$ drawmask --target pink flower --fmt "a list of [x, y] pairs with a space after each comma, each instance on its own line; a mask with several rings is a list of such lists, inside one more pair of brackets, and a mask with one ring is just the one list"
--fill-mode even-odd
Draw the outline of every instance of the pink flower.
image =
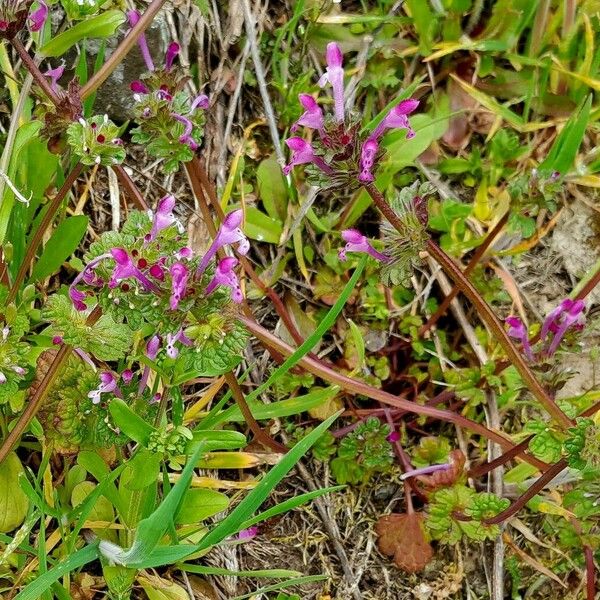
[[508, 333], [509, 336], [520, 341], [522, 345], [524, 353], [528, 360], [533, 361], [533, 355], [530, 344], [527, 329], [521, 319], [515, 316], [510, 316], [505, 319], [506, 324], [509, 326]]
[[132, 381], [133, 377], [133, 372], [131, 369], [127, 369], [122, 372], [121, 376], [125, 384], [129, 384]]
[[246, 255], [250, 248], [249, 241], [243, 232], [240, 227], [243, 219], [243, 211], [239, 209], [229, 213], [225, 218], [211, 246], [204, 256], [197, 270], [196, 275], [198, 278], [204, 272], [210, 261], [222, 247], [236, 243], [238, 244], [237, 250], [239, 254]]
[[85, 311], [87, 307], [84, 301], [86, 299], [86, 295], [75, 287], [71, 286], [69, 289], [69, 296], [72, 302], [74, 307], [80, 312]]
[[136, 94], [146, 95], [150, 93], [147, 87], [142, 81], [136, 80], [130, 84], [130, 88], [133, 93]]
[[[148, 47], [146, 39], [143, 33], [138, 39], [138, 45], [148, 71], [154, 71], [155, 67]], [[135, 10], [127, 11], [127, 15], [130, 26], [133, 27], [137, 24], [140, 18], [139, 12]]]
[[50, 78], [50, 84], [51, 88], [54, 92], [58, 92], [59, 88], [57, 83], [64, 73], [65, 67], [65, 61], [63, 60], [61, 65], [57, 67], [53, 68], [49, 68], [44, 74], [45, 76]]
[[364, 143], [361, 150], [361, 155], [359, 167], [360, 167], [360, 172], [358, 178], [362, 183], [369, 183], [373, 181], [374, 177], [372, 171], [377, 153], [379, 148], [377, 143], [374, 138], [369, 138]]
[[347, 260], [346, 252], [362, 252], [368, 254], [377, 260], [383, 262], [390, 262], [390, 257], [375, 250], [366, 237], [356, 229], [348, 229], [341, 232], [341, 236], [347, 243], [344, 247], [339, 249], [338, 254], [339, 258], [344, 261]]
[[100, 372], [100, 385], [94, 390], [88, 393], [88, 397], [91, 399], [93, 404], [98, 404], [101, 400], [101, 393], [115, 393], [115, 395], [120, 395], [118, 390], [116, 377], [111, 373], [107, 371]]
[[36, 32], [41, 30], [45, 23], [48, 16], [49, 10], [47, 4], [42, 0], [37, 0], [38, 8], [30, 13], [28, 18], [30, 23], [29, 27], [32, 32]]
[[250, 539], [254, 537], [258, 534], [258, 526], [252, 526], [248, 528], [240, 531], [237, 535], [237, 539], [241, 540], [245, 540]]
[[176, 310], [180, 301], [185, 294], [189, 275], [188, 268], [183, 263], [177, 262], [170, 267], [170, 272], [172, 280], [172, 291], [170, 299], [170, 306], [171, 310]]
[[227, 257], [220, 260], [215, 271], [215, 274], [205, 290], [206, 295], [212, 293], [219, 285], [231, 288], [231, 299], [236, 303], [241, 303], [243, 300], [243, 295], [239, 286], [239, 282], [237, 276], [233, 270], [238, 265], [238, 260], [234, 257]]
[[323, 113], [318, 104], [312, 96], [308, 94], [299, 94], [299, 100], [305, 110], [305, 111], [293, 125], [290, 131], [295, 132], [301, 126], [307, 127], [313, 129], [322, 130], [324, 125]]
[[302, 164], [310, 163], [314, 164], [327, 174], [332, 174], [333, 170], [322, 158], [315, 155], [312, 145], [301, 137], [291, 137], [285, 141], [292, 152], [292, 157], [290, 162], [283, 169], [284, 174], [288, 175], [293, 167]]
[[168, 357], [174, 359], [179, 355], [179, 349], [175, 347], [175, 343], [179, 342], [186, 346], [192, 346], [193, 342], [186, 336], [182, 328], [174, 334], [167, 334], [166, 339], [166, 353]]
[[344, 80], [343, 59], [343, 55], [338, 45], [334, 42], [330, 42], [327, 46], [326, 53], [326, 57], [327, 67], [325, 72], [320, 78], [318, 83], [320, 87], [324, 87], [328, 83], [332, 86], [334, 103], [334, 109], [336, 121], [342, 123], [344, 120]]
[[149, 234], [145, 236], [145, 241], [148, 242], [155, 240], [158, 234], [172, 225], [176, 220], [173, 212], [176, 202], [175, 196], [167, 195], [159, 201], [156, 212], [153, 217], [153, 221], [152, 228]]
[[176, 120], [184, 125], [184, 132], [179, 138], [179, 142], [187, 145], [194, 151], [198, 149], [198, 145], [195, 141], [192, 136], [193, 128], [193, 124], [191, 120], [184, 116], [177, 113], [171, 113], [171, 116]]
[[407, 129], [406, 139], [414, 137], [415, 133], [411, 127], [407, 116], [415, 110], [419, 105], [419, 101], [415, 99], [402, 100], [397, 106], [393, 107], [379, 124], [369, 138], [379, 139], [387, 129], [394, 128]]
[[561, 341], [568, 329], [572, 328], [578, 330], [582, 329], [585, 325], [586, 319], [583, 313], [585, 309], [585, 304], [583, 300], [574, 300], [567, 298], [554, 309], [547, 316], [543, 323], [540, 337], [543, 341], [551, 331], [553, 335], [552, 341], [548, 346], [546, 350], [547, 355], [550, 356], [557, 350]]
[[175, 59], [178, 55], [180, 51], [180, 47], [178, 43], [174, 42], [171, 42], [168, 47], [166, 52], [165, 61], [165, 67], [168, 72], [171, 68]]
[[145, 354], [148, 358], [153, 361], [157, 357], [161, 342], [159, 335], [155, 335], [147, 342]]
[[113, 248], [110, 253], [116, 263], [111, 276], [108, 286], [111, 288], [117, 287], [119, 281], [130, 278], [135, 278], [140, 282], [146, 291], [151, 291], [158, 292], [159, 290], [156, 285], [152, 282], [136, 267], [128, 253], [123, 248]]

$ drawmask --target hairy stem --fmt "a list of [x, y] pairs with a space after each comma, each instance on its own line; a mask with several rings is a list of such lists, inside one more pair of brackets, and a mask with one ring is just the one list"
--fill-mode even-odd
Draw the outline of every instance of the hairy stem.
[[[488, 234], [482, 244], [477, 248], [463, 272], [465, 277], [471, 274], [487, 250], [491, 245], [508, 220], [509, 212], [507, 211]], [[451, 291], [443, 300], [435, 312], [419, 330], [418, 334], [421, 338], [428, 330], [432, 328], [445, 313], [453, 300], [458, 294], [461, 289], [455, 284]]]
[[39, 68], [22, 43], [16, 36], [11, 42], [13, 46], [17, 51], [25, 66], [36, 82], [46, 95], [50, 99], [54, 105], [58, 105], [61, 103], [61, 99], [57, 93], [52, 88], [47, 78], [42, 73]]
[[78, 163], [69, 174], [61, 187], [53, 199], [48, 206], [45, 214], [27, 246], [26, 253], [8, 294], [7, 303], [13, 302], [16, 297], [22, 283], [46, 231], [51, 224], [62, 202], [81, 173], [83, 169], [82, 163]]
[[137, 42], [139, 38], [149, 26], [167, 0], [153, 0], [150, 4], [135, 26], [129, 32], [112, 54], [102, 66], [98, 72], [94, 74], [81, 90], [81, 98], [86, 99], [100, 87], [124, 59]]
[[[494, 336], [504, 349], [510, 361], [518, 371], [530, 391], [554, 419], [565, 428], [571, 427], [573, 423], [563, 412], [543, 388], [529, 367], [521, 353], [513, 343], [496, 315], [456, 264], [434, 241], [428, 240], [427, 249], [432, 258], [440, 265], [458, 288], [474, 306], [482, 319], [491, 330]], [[365, 187], [376, 205], [394, 228], [402, 234], [403, 226], [399, 218], [385, 200], [383, 196], [375, 186], [368, 183]]]
[[[3, 442], [0, 448], [0, 465], [11, 451], [38, 411], [48, 394], [62, 367], [73, 349], [70, 345], [64, 344], [58, 351], [38, 387], [15, 425]], [[101, 311], [100, 307], [96, 306], [86, 320], [86, 325], [91, 326], [101, 317]]]

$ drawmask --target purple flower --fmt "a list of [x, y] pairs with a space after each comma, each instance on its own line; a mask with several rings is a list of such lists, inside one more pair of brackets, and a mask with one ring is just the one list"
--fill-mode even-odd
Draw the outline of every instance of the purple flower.
[[121, 376], [125, 384], [129, 384], [132, 381], [133, 377], [133, 372], [131, 369], [127, 369], [122, 372]]
[[374, 179], [372, 172], [379, 147], [377, 142], [375, 139], [369, 138], [364, 143], [361, 150], [361, 155], [359, 167], [360, 171], [358, 178], [362, 183], [371, 183]]
[[248, 528], [240, 531], [237, 535], [237, 539], [241, 540], [245, 540], [250, 539], [254, 537], [258, 534], [258, 526], [252, 526]]
[[101, 400], [101, 393], [115, 393], [115, 395], [120, 395], [118, 390], [116, 377], [111, 373], [107, 371], [100, 372], [100, 385], [94, 390], [88, 393], [88, 397], [91, 399], [93, 404], [98, 404]]
[[167, 334], [166, 339], [166, 353], [168, 357], [174, 359], [179, 355], [179, 349], [175, 347], [175, 343], [179, 342], [186, 346], [192, 346], [193, 342], [186, 336], [182, 329], [174, 334]]
[[233, 257], [227, 257], [220, 260], [215, 271], [215, 274], [205, 290], [206, 295], [212, 293], [219, 285], [231, 288], [231, 298], [234, 302], [240, 304], [243, 300], [243, 295], [240, 288], [238, 279], [233, 269], [237, 266], [238, 262], [237, 258]]
[[369, 138], [379, 139], [387, 129], [394, 128], [407, 129], [406, 139], [411, 139], [416, 134], [411, 127], [407, 116], [415, 110], [419, 105], [419, 101], [415, 99], [408, 99], [402, 101], [390, 110], [372, 133]]
[[305, 111], [293, 125], [290, 131], [295, 132], [301, 126], [307, 127], [313, 129], [322, 130], [324, 125], [323, 112], [314, 98], [308, 94], [299, 94], [299, 100], [305, 110]]
[[68, 292], [70, 298], [74, 306], [77, 310], [81, 312], [86, 310], [88, 308], [84, 302], [86, 295], [75, 287], [71, 286]]
[[41, 30], [44, 25], [46, 20], [48, 16], [49, 10], [47, 4], [42, 0], [38, 0], [38, 8], [29, 14], [29, 27], [32, 32], [36, 32]]
[[193, 254], [193, 252], [191, 248], [186, 246], [183, 246], [175, 255], [175, 257], [179, 260], [184, 259], [188, 260], [192, 258]]
[[508, 333], [509, 336], [520, 341], [522, 345], [524, 353], [528, 360], [533, 361], [533, 355], [530, 344], [527, 329], [521, 319], [516, 316], [510, 316], [505, 319], [506, 324], [509, 326]]
[[332, 174], [333, 170], [322, 158], [315, 155], [312, 145], [301, 137], [291, 137], [285, 141], [292, 152], [292, 157], [290, 162], [283, 169], [284, 174], [288, 175], [293, 167], [302, 164], [310, 163], [314, 164], [324, 172], [327, 174]]
[[147, 342], [145, 354], [150, 360], [154, 361], [157, 357], [161, 342], [159, 335], [155, 335]]
[[49, 68], [44, 74], [45, 76], [50, 78], [50, 87], [54, 92], [58, 92], [59, 89], [58, 82], [64, 73], [65, 67], [65, 61], [63, 60], [61, 65], [57, 67], [53, 68]]
[[540, 337], [543, 340], [548, 337], [549, 332], [553, 332], [553, 339], [546, 349], [546, 353], [549, 357], [556, 351], [561, 341], [568, 329], [573, 328], [577, 330], [582, 329], [585, 324], [586, 319], [583, 313], [585, 309], [585, 304], [583, 300], [573, 300], [567, 297], [553, 310], [548, 315], [543, 323]]
[[166, 52], [165, 61], [165, 68], [169, 72], [173, 65], [175, 59], [178, 55], [180, 51], [180, 45], [176, 42], [171, 42], [168, 47]]
[[197, 108], [204, 109], [209, 109], [209, 100], [208, 96], [204, 94], [199, 94], [193, 101], [190, 107], [190, 112], [193, 113]]
[[243, 211], [239, 209], [229, 213], [225, 218], [211, 246], [204, 256], [197, 270], [196, 275], [198, 278], [204, 272], [210, 261], [222, 247], [236, 243], [238, 244], [237, 251], [239, 254], [244, 255], [249, 251], [250, 245], [248, 239], [240, 228], [243, 218]]
[[397, 431], [393, 431], [385, 438], [388, 442], [392, 443], [396, 442], [400, 440], [400, 435]]
[[130, 84], [130, 88], [133, 93], [136, 94], [146, 95], [149, 94], [149, 90], [145, 84], [142, 81], [136, 80]]
[[145, 237], [145, 241], [148, 242], [155, 240], [158, 234], [172, 225], [176, 220], [173, 212], [176, 202], [175, 196], [167, 195], [159, 201], [156, 212], [153, 217], [152, 229]]
[[[155, 69], [154, 63], [148, 47], [146, 39], [143, 33], [138, 39], [138, 45], [148, 71], [154, 71]], [[138, 22], [140, 18], [139, 12], [135, 10], [131, 10], [127, 12], [128, 21], [131, 27], [134, 27]]]
[[111, 288], [117, 287], [119, 281], [133, 277], [139, 281], [146, 291], [152, 291], [157, 292], [159, 291], [155, 284], [148, 279], [135, 265], [127, 252], [121, 248], [112, 248], [111, 254], [116, 263], [110, 280], [108, 286]]
[[170, 268], [170, 272], [172, 280], [172, 291], [170, 299], [170, 306], [171, 310], [176, 310], [180, 301], [185, 294], [189, 275], [188, 269], [182, 262], [175, 262]]
[[171, 113], [171, 116], [176, 120], [184, 125], [184, 132], [179, 138], [179, 142], [187, 145], [194, 151], [198, 149], [198, 145], [192, 137], [193, 127], [193, 123], [186, 117], [177, 113]]
[[332, 86], [334, 103], [334, 108], [336, 121], [342, 123], [344, 120], [344, 83], [343, 56], [340, 48], [335, 42], [331, 42], [327, 45], [326, 56], [327, 67], [325, 72], [320, 78], [318, 83], [320, 87], [324, 87], [328, 83]]
[[64, 340], [63, 341], [63, 337], [59, 335], [55, 335], [57, 336], [53, 336], [52, 340], [52, 344], [55, 345], [62, 345]]
[[390, 262], [390, 257], [375, 250], [366, 237], [356, 229], [348, 229], [341, 232], [341, 236], [347, 243], [344, 247], [339, 249], [338, 253], [339, 259], [344, 261], [347, 260], [346, 252], [363, 252], [382, 262]]

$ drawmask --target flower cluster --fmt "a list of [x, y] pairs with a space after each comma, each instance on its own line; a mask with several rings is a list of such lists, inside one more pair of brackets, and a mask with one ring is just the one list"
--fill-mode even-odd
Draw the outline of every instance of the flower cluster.
[[67, 130], [67, 140], [74, 153], [82, 163], [88, 165], [101, 164], [107, 166], [118, 164], [124, 161], [126, 155], [122, 140], [118, 137], [119, 129], [115, 124], [110, 121], [107, 115], [97, 115], [87, 120], [81, 118], [69, 126]]
[[31, 32], [36, 32], [42, 29], [47, 18], [49, 10], [47, 4], [42, 0], [35, 0], [36, 9], [30, 10], [34, 3], [32, 0], [3, 0], [0, 3], [0, 38], [8, 39], [12, 39], [27, 25]]
[[[548, 314], [543, 323], [540, 334], [540, 342], [542, 346], [541, 355], [548, 357], [552, 356], [557, 350], [566, 333], [570, 330], [579, 331], [585, 326], [586, 319], [584, 314], [585, 304], [583, 300], [574, 300], [567, 298]], [[509, 327], [508, 334], [522, 344], [523, 351], [528, 360], [533, 361], [534, 357], [527, 329], [521, 319], [515, 316], [509, 316], [505, 321]]]
[[296, 132], [300, 126], [317, 131], [317, 135], [311, 142], [297, 135], [285, 140], [292, 153], [291, 161], [284, 168], [284, 173], [288, 175], [293, 167], [303, 164], [309, 165], [307, 172], [315, 184], [325, 188], [340, 187], [351, 189], [373, 182], [375, 170], [384, 153], [380, 145], [381, 138], [388, 129], [405, 129], [409, 138], [415, 136], [407, 117], [418, 107], [418, 100], [408, 99], [400, 101], [386, 114], [373, 131], [362, 133], [361, 128], [360, 115], [353, 112], [346, 113], [345, 104], [343, 56], [338, 45], [333, 42], [328, 44], [326, 52], [327, 69], [319, 81], [320, 87], [331, 86], [334, 106], [333, 115], [326, 115], [313, 97], [308, 94], [300, 94], [299, 99], [304, 111], [292, 128], [292, 132]]
[[[135, 100], [134, 114], [138, 127], [133, 130], [133, 141], [144, 145], [151, 155], [164, 159], [164, 167], [167, 172], [176, 170], [180, 162], [185, 162], [191, 159], [202, 141], [204, 120], [203, 110], [209, 108], [209, 99], [204, 93], [192, 98], [184, 89], [187, 77], [174, 64], [180, 50], [179, 45], [173, 41], [167, 49], [163, 68], [156, 68], [144, 36], [142, 34], [138, 43], [148, 71], [140, 80], [133, 81], [130, 86]], [[128, 13], [130, 25], [134, 26], [139, 19], [139, 15], [135, 10]]]

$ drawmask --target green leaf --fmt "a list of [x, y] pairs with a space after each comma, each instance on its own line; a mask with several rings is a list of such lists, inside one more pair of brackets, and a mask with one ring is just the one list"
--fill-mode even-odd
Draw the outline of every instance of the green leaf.
[[42, 279], [56, 273], [63, 263], [77, 248], [82, 239], [85, 234], [89, 220], [85, 215], [78, 215], [67, 218], [57, 226], [48, 242], [45, 246], [42, 254], [33, 269], [31, 280], [36, 281]]
[[98, 15], [87, 19], [72, 27], [51, 39], [48, 43], [38, 50], [39, 54], [46, 57], [57, 57], [62, 55], [73, 46], [85, 38], [107, 38], [113, 36], [118, 28], [125, 22], [125, 15], [120, 10], [110, 10]]
[[247, 445], [246, 436], [240, 432], [224, 430], [220, 431], [200, 430], [193, 432], [193, 438], [188, 444], [186, 450], [187, 454], [191, 454], [199, 444], [203, 444], [203, 451], [208, 452], [218, 450], [232, 450], [241, 448]]
[[288, 196], [286, 184], [279, 164], [274, 154], [259, 164], [256, 175], [259, 195], [268, 216], [277, 221], [281, 221], [285, 220], [287, 209], [287, 202]]
[[196, 574], [205, 575], [219, 575], [237, 577], [268, 578], [287, 578], [300, 576], [301, 572], [281, 569], [275, 569], [248, 571], [235, 571], [223, 568], [200, 565], [192, 564], [183, 564], [178, 567], [184, 571]]
[[189, 490], [184, 498], [178, 515], [176, 521], [177, 524], [187, 524], [198, 523], [209, 517], [225, 510], [229, 504], [229, 498], [224, 494], [215, 490], [198, 488]]
[[27, 514], [29, 506], [29, 499], [19, 485], [19, 477], [25, 477], [23, 468], [17, 455], [13, 452], [8, 455], [0, 465], [0, 532], [5, 533], [13, 530], [22, 524]]
[[[112, 504], [105, 497], [101, 496], [94, 499], [86, 518], [93, 521], [104, 521], [110, 523], [114, 520], [114, 510]], [[90, 481], [83, 481], [75, 486], [72, 492], [71, 499], [71, 503], [73, 507], [83, 504], [86, 499], [92, 494], [97, 487], [96, 484]], [[117, 539], [116, 531], [106, 528], [101, 529], [92, 529], [99, 537], [116, 543]]]
[[116, 426], [125, 434], [133, 440], [143, 445], [147, 445], [150, 435], [157, 430], [149, 424], [132, 410], [122, 399], [117, 398], [113, 398], [110, 403], [108, 408]]
[[279, 243], [283, 231], [283, 227], [281, 222], [263, 213], [255, 207], [248, 207], [246, 210], [246, 221], [244, 231], [248, 237], [254, 240], [264, 242], [275, 244]]

